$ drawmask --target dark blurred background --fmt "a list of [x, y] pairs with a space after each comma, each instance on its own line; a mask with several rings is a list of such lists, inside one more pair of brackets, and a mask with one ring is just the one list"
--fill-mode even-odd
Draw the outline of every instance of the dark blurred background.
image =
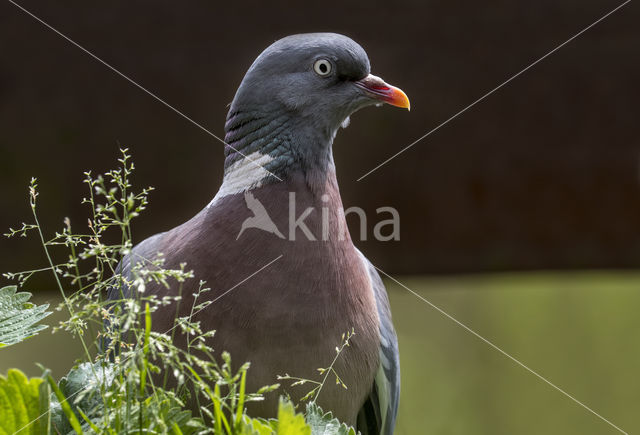
[[[249, 64], [269, 43], [288, 34], [312, 31], [334, 31], [350, 35], [368, 51], [374, 73], [405, 90], [413, 102], [411, 113], [388, 107], [364, 110], [353, 117], [351, 126], [338, 134], [334, 149], [345, 207], [360, 206], [369, 211], [371, 236], [378, 206], [394, 206], [401, 214], [401, 242], [364, 242], [358, 245], [385, 270], [396, 273], [429, 273], [562, 268], [631, 267], [640, 266], [640, 128], [638, 124], [640, 60], [637, 4], [631, 3], [362, 181], [356, 179], [619, 4], [611, 1], [544, 1], [451, 2], [427, 1], [374, 3], [328, 2], [298, 6], [285, 2], [79, 2], [54, 3], [23, 1], [25, 7], [216, 134], [222, 135], [227, 106]], [[148, 212], [135, 226], [137, 240], [185, 221], [209, 202], [222, 180], [223, 145], [7, 2], [0, 2], [0, 229], [29, 218], [25, 189], [32, 175], [40, 179], [42, 224], [52, 231], [61, 227], [63, 216], [84, 224], [87, 210], [78, 203], [85, 193], [82, 172], [90, 169], [96, 173], [115, 167], [119, 146], [131, 148], [138, 169], [135, 185], [156, 187]], [[3, 270], [19, 269], [34, 263], [33, 245], [19, 241], [0, 241], [0, 262]]]

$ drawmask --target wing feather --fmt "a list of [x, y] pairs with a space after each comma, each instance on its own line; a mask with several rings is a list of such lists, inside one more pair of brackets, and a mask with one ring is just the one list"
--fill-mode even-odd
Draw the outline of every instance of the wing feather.
[[381, 342], [380, 353], [380, 364], [377, 371], [371, 393], [360, 412], [358, 416], [358, 430], [364, 435], [378, 434], [383, 435], [393, 435], [397, 416], [400, 393], [400, 367], [397, 337], [393, 325], [387, 292], [381, 279], [375, 267], [360, 253], [362, 259], [369, 274], [377, 306], [380, 322], [379, 326]]

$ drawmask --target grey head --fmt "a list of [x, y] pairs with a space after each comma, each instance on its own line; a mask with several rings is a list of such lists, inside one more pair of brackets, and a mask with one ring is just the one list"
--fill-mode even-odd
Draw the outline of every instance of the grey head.
[[367, 54], [361, 46], [347, 36], [331, 33], [310, 33], [289, 36], [277, 41], [262, 52], [252, 64], [241, 83], [230, 107], [225, 126], [226, 155], [225, 174], [247, 156], [260, 161], [265, 169], [281, 178], [296, 170], [315, 170], [324, 171], [333, 166], [331, 146], [338, 128], [347, 122], [350, 115], [363, 107], [384, 102], [409, 109], [409, 100], [401, 90], [385, 83], [382, 79], [370, 74], [370, 64]]

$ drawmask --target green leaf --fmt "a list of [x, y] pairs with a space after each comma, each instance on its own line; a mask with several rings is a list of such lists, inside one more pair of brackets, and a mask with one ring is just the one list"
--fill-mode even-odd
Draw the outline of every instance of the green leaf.
[[36, 334], [47, 327], [46, 325], [37, 325], [35, 324], [52, 313], [46, 311], [50, 305], [46, 304], [37, 306], [27, 301], [31, 298], [31, 294], [26, 292], [17, 292], [17, 286], [7, 286], [0, 289], [0, 348], [20, 342]]
[[293, 404], [289, 401], [281, 397], [278, 412], [277, 435], [311, 435], [311, 428], [305, 421], [303, 414], [296, 414]]
[[[28, 379], [20, 370], [14, 369], [10, 369], [6, 377], [0, 375], [0, 435], [11, 434], [21, 430], [20, 434], [32, 434], [41, 433], [42, 423], [38, 418], [48, 407], [48, 401], [41, 404], [40, 397], [40, 386], [44, 380], [40, 378], [34, 378]], [[46, 419], [42, 418], [46, 422]]]
[[51, 433], [51, 423], [50, 400], [51, 390], [49, 384], [43, 379], [39, 386], [39, 399], [40, 415], [38, 420], [35, 425], [34, 434], [47, 434]]
[[53, 379], [49, 373], [46, 376], [50, 386], [55, 394], [61, 407], [69, 422], [74, 431], [80, 435], [84, 434], [80, 424], [67, 399]]
[[238, 428], [235, 435], [272, 435], [275, 433], [273, 428], [269, 421], [263, 419], [257, 418], [251, 418], [246, 415], [243, 415]]
[[[73, 411], [83, 410], [90, 420], [101, 415], [104, 403], [101, 394], [101, 389], [106, 388], [110, 385], [115, 375], [115, 370], [113, 364], [100, 362], [92, 363], [85, 362], [71, 369], [68, 374], [58, 382], [58, 386], [63, 396], [69, 399], [68, 403]], [[52, 395], [51, 401], [52, 424], [61, 432], [67, 432], [73, 430], [57, 395]]]
[[322, 409], [316, 404], [312, 402], [307, 405], [306, 412], [306, 421], [311, 428], [311, 435], [357, 435], [355, 429], [333, 417], [332, 412], [323, 413]]

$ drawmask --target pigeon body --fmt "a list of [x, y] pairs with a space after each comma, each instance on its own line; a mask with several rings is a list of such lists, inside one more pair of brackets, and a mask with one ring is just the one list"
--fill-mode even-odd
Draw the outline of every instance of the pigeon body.
[[[332, 142], [339, 127], [359, 108], [382, 102], [409, 108], [405, 94], [371, 74], [367, 55], [357, 43], [342, 35], [325, 33], [289, 36], [274, 43], [257, 58], [245, 76], [230, 107], [225, 127], [225, 173], [222, 185], [210, 204], [192, 219], [178, 227], [144, 240], [120, 266], [126, 275], [137, 258], [151, 258], [162, 251], [169, 269], [185, 262], [199, 280], [204, 280], [212, 290], [202, 296], [216, 301], [195, 316], [205, 330], [217, 330], [211, 344], [216, 352], [229, 351], [235, 362], [251, 361], [247, 379], [248, 392], [278, 382], [276, 376], [284, 374], [318, 380], [317, 368], [330, 366], [343, 333], [354, 330], [355, 335], [334, 366], [347, 387], [346, 391], [331, 379], [319, 394], [318, 405], [365, 434], [393, 434], [399, 396], [399, 366], [397, 340], [393, 328], [386, 291], [374, 267], [355, 247], [347, 231], [332, 153]], [[254, 416], [275, 417], [278, 394], [271, 394], [262, 402], [251, 403], [247, 411]], [[153, 328], [164, 332], [174, 325], [175, 306], [154, 312]], [[189, 314], [196, 282], [184, 284], [181, 317]], [[148, 285], [146, 291], [162, 296], [177, 293], [179, 289]], [[282, 386], [296, 401], [308, 391], [302, 386]]]
[[244, 194], [245, 201], [248, 209], [252, 211], [254, 215], [246, 219], [242, 222], [241, 229], [236, 238], [237, 241], [247, 228], [255, 228], [272, 233], [283, 239], [286, 238], [279, 230], [273, 221], [260, 201], [256, 200], [251, 191], [246, 191]]

